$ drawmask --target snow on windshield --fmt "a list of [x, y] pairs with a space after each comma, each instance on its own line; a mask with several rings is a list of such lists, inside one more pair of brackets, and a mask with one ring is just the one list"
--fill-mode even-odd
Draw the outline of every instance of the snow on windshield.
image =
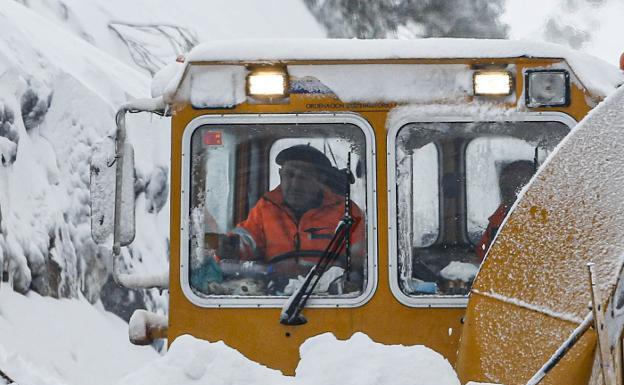
[[166, 355], [121, 380], [118, 385], [163, 385], [167, 384], [186, 385], [214, 384], [279, 385], [391, 385], [402, 384], [425, 385], [435, 384], [442, 385], [461, 385], [449, 362], [435, 351], [423, 346], [384, 345], [373, 341], [365, 334], [357, 333], [345, 341], [338, 340], [330, 332], [306, 340], [300, 349], [301, 360], [293, 377], [284, 376], [278, 370], [270, 369], [246, 358], [240, 353], [221, 342], [212, 343], [197, 339], [189, 335], [180, 336], [172, 344]]

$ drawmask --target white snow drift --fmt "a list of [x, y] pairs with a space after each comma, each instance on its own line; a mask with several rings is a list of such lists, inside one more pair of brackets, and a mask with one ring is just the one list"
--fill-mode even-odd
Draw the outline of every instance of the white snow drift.
[[294, 377], [284, 376], [279, 371], [268, 368], [247, 359], [240, 353], [221, 342], [211, 343], [186, 335], [175, 340], [166, 355], [120, 381], [118, 385], [232, 385], [237, 384], [256, 385], [333, 385], [337, 384], [350, 385], [391, 385], [402, 384], [425, 385], [460, 385], [459, 381], [449, 362], [438, 353], [423, 346], [384, 345], [375, 342], [362, 333], [356, 333], [349, 340], [343, 341], [337, 340], [330, 332], [308, 339], [300, 348], [301, 359]]

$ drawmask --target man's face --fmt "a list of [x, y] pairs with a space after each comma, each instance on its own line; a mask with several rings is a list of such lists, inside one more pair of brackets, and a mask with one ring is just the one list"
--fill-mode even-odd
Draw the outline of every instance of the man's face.
[[317, 199], [322, 187], [319, 173], [314, 165], [306, 162], [294, 160], [284, 162], [279, 172], [281, 180], [281, 187], [285, 201], [292, 209], [300, 211], [306, 211], [318, 204]]

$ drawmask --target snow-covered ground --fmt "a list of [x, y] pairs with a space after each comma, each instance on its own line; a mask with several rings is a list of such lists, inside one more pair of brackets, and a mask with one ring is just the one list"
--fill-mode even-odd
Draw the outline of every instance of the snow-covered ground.
[[[31, 292], [26, 296], [16, 293], [4, 285], [0, 290], [0, 370], [19, 385], [131, 385], [181, 385], [227, 384], [323, 385], [342, 384], [364, 385], [419, 384], [460, 385], [459, 381], [449, 362], [439, 354], [423, 346], [389, 346], [376, 343], [364, 334], [356, 333], [348, 341], [340, 341], [328, 333], [314, 337], [305, 342], [300, 349], [301, 359], [294, 377], [284, 376], [279, 371], [267, 368], [246, 358], [240, 353], [221, 342], [211, 343], [186, 335], [177, 339], [162, 358], [150, 347], [140, 347], [129, 344], [127, 333], [127, 324], [117, 316], [104, 310], [100, 304], [92, 305], [84, 298], [58, 300]], [[0, 375], [0, 384], [6, 383]]]
[[154, 361], [142, 369], [122, 379], [118, 385], [233, 385], [237, 384], [256, 385], [270, 384], [275, 385], [389, 385], [402, 384], [425, 385], [460, 385], [459, 381], [449, 362], [439, 354], [423, 346], [385, 345], [373, 342], [369, 337], [361, 333], [354, 334], [349, 340], [343, 341], [337, 340], [330, 332], [306, 340], [299, 350], [301, 358], [294, 377], [284, 376], [279, 371], [267, 368], [249, 360], [240, 353], [221, 342], [211, 343], [186, 335], [176, 339], [165, 356]]
[[[117, 316], [104, 310], [100, 304], [92, 305], [84, 298], [58, 300], [31, 292], [26, 296], [16, 293], [5, 285], [0, 290], [0, 370], [6, 375], [20, 385], [50, 385], [54, 384], [73, 385], [91, 384], [96, 385], [114, 385], [121, 377], [158, 358], [158, 353], [150, 347], [142, 347], [131, 345], [127, 335], [127, 324]], [[0, 384], [4, 383], [0, 375]]]

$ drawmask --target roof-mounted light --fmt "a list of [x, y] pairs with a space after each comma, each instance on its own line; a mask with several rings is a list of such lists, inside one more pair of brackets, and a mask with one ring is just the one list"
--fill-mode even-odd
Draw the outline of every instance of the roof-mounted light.
[[510, 95], [513, 83], [511, 73], [504, 71], [478, 71], [474, 73], [473, 81], [474, 91], [474, 95], [490, 95], [497, 96]]
[[288, 87], [288, 76], [286, 72], [278, 69], [258, 69], [260, 70], [255, 70], [250, 73], [247, 78], [247, 91], [250, 96], [259, 97], [283, 97], [286, 95]]
[[569, 82], [569, 73], [564, 70], [528, 70], [525, 74], [525, 102], [528, 107], [543, 107], [566, 106], [570, 103]]

